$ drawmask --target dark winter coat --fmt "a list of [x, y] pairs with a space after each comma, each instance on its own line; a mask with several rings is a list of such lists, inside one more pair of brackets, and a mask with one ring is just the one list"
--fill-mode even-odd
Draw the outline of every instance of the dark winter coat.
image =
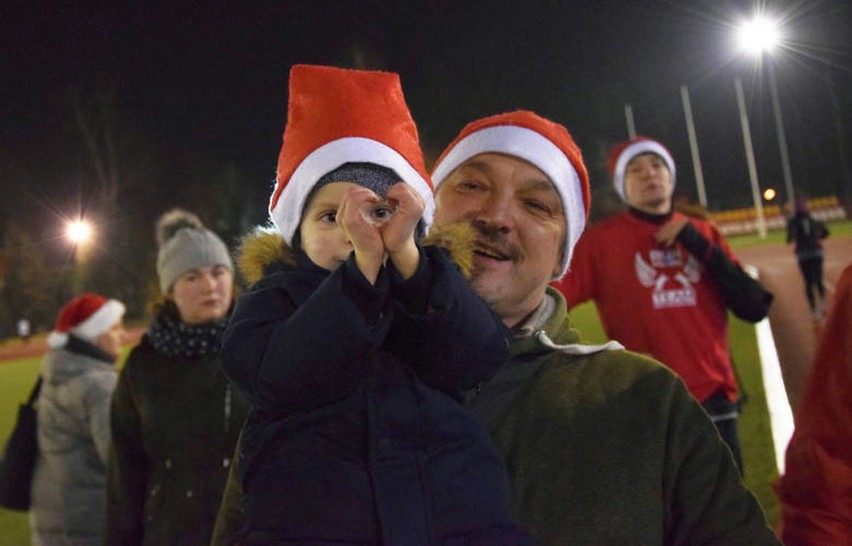
[[248, 404], [230, 387], [215, 353], [191, 358], [166, 356], [156, 351], [147, 334], [130, 355], [120, 375], [112, 403], [112, 444], [108, 483], [107, 544], [118, 546], [141, 545], [208, 545], [238, 435], [248, 410]]
[[265, 277], [239, 299], [223, 340], [222, 362], [230, 378], [250, 399], [253, 407], [242, 434], [240, 464], [244, 480], [245, 543], [281, 543], [302, 538], [307, 543], [415, 545], [464, 544], [471, 538], [482, 544], [524, 544], [509, 513], [507, 479], [503, 464], [486, 433], [460, 404], [461, 391], [490, 376], [507, 355], [507, 331], [471, 289], [442, 250], [430, 246], [421, 250], [420, 265], [413, 278], [403, 282], [393, 270], [384, 270], [373, 287], [358, 270], [353, 258], [330, 274], [302, 258], [296, 268], [280, 263], [268, 267]]

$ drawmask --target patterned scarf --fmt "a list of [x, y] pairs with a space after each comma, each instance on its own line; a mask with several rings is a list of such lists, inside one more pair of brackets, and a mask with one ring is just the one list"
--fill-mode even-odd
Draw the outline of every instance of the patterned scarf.
[[155, 350], [168, 357], [175, 357], [179, 356], [191, 358], [216, 353], [220, 350], [222, 333], [226, 325], [227, 319], [222, 319], [216, 322], [201, 324], [188, 324], [173, 318], [167, 313], [160, 312], [149, 326], [147, 335]]

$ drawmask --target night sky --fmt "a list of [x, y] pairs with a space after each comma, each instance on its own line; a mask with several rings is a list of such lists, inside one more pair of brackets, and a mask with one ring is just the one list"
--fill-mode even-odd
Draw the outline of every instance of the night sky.
[[[607, 148], [627, 137], [623, 104], [632, 104], [638, 132], [660, 139], [672, 150], [678, 164], [678, 191], [697, 199], [679, 86], [689, 86], [710, 209], [750, 207], [751, 197], [733, 81], [739, 74], [745, 87], [761, 185], [783, 188], [777, 141], [765, 73], [756, 72], [753, 61], [737, 55], [733, 45], [733, 25], [753, 12], [752, 2], [721, 0], [667, 2], [640, 0], [478, 2], [474, 1], [317, 1], [245, 2], [2, 2], [0, 74], [0, 187], [7, 200], [0, 212], [48, 238], [50, 219], [72, 214], [94, 192], [89, 158], [71, 108], [75, 96], [85, 105], [105, 94], [114, 98], [116, 128], [129, 171], [119, 197], [127, 210], [137, 201], [148, 219], [171, 205], [195, 206], [218, 190], [208, 172], [227, 169], [242, 180], [241, 222], [262, 222], [286, 117], [287, 75], [292, 63], [315, 63], [398, 71], [420, 133], [429, 165], [464, 124], [478, 116], [519, 108], [531, 109], [566, 125], [583, 149], [601, 204], [611, 195], [603, 166]], [[852, 142], [851, 3], [845, 0], [760, 3], [785, 17], [787, 46], [777, 58], [777, 75], [796, 188], [808, 195], [852, 195], [841, 148]]]

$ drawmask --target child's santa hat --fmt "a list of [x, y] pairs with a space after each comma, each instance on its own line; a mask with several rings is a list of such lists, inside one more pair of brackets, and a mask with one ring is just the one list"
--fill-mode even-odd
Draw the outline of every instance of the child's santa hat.
[[94, 341], [97, 337], [111, 328], [122, 319], [125, 312], [125, 306], [119, 301], [112, 299], [108, 299], [96, 293], [85, 293], [68, 301], [59, 312], [54, 328], [47, 338], [47, 344], [52, 349], [57, 349], [65, 346], [70, 334], [89, 342]]
[[499, 153], [511, 155], [527, 161], [545, 173], [553, 183], [561, 198], [565, 212], [566, 230], [566, 244], [559, 278], [566, 272], [575, 245], [584, 228], [590, 205], [589, 177], [580, 150], [565, 127], [528, 111], [517, 111], [484, 118], [468, 124], [437, 160], [432, 175], [436, 189], [457, 167], [474, 156], [485, 153]]
[[672, 154], [660, 143], [645, 136], [639, 136], [633, 139], [617, 144], [611, 149], [607, 159], [607, 169], [612, 177], [613, 183], [616, 191], [625, 203], [624, 178], [627, 166], [631, 160], [641, 154], [652, 153], [662, 157], [670, 173], [672, 186], [674, 187], [676, 170]]
[[346, 164], [374, 164], [393, 170], [401, 180], [414, 188], [426, 204], [422, 220], [427, 226], [431, 223], [434, 207], [432, 186], [425, 168], [416, 127], [405, 102], [398, 74], [386, 72], [353, 70], [311, 65], [294, 65], [290, 72], [288, 118], [278, 162], [276, 185], [269, 204], [270, 217], [287, 243], [291, 244], [300, 223], [303, 210], [314, 186], [323, 176]]

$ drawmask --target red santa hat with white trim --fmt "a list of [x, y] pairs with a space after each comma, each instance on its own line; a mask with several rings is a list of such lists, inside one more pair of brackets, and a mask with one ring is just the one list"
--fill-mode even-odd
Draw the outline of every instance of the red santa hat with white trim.
[[434, 207], [432, 186], [423, 159], [416, 126], [406, 105], [398, 75], [390, 72], [355, 70], [313, 65], [296, 65], [291, 68], [289, 85], [288, 118], [278, 162], [276, 185], [269, 204], [270, 217], [287, 243], [291, 243], [300, 223], [304, 207], [317, 181], [325, 175], [348, 163], [370, 163], [391, 169], [406, 183], [413, 187], [424, 201], [425, 208], [422, 220], [425, 228], [431, 223]]
[[566, 244], [562, 259], [560, 278], [567, 270], [574, 247], [585, 226], [590, 206], [589, 176], [583, 161], [581, 151], [565, 127], [529, 111], [515, 111], [479, 119], [465, 126], [437, 160], [432, 173], [432, 178], [436, 188], [463, 163], [474, 156], [485, 153], [499, 153], [511, 155], [527, 161], [545, 173], [553, 183], [560, 195], [565, 213], [566, 231]]
[[633, 158], [646, 153], [652, 153], [661, 157], [669, 170], [672, 184], [674, 188], [676, 177], [675, 163], [669, 150], [659, 142], [644, 136], [638, 136], [632, 139], [617, 144], [611, 149], [607, 159], [607, 169], [612, 177], [614, 188], [623, 201], [627, 202], [624, 185], [624, 177], [627, 166]]
[[111, 328], [122, 319], [125, 312], [125, 306], [117, 300], [107, 298], [95, 293], [84, 293], [68, 301], [60, 310], [53, 331], [48, 335], [47, 344], [52, 349], [58, 349], [63, 347], [67, 344], [70, 334], [89, 342], [94, 341], [97, 337]]

